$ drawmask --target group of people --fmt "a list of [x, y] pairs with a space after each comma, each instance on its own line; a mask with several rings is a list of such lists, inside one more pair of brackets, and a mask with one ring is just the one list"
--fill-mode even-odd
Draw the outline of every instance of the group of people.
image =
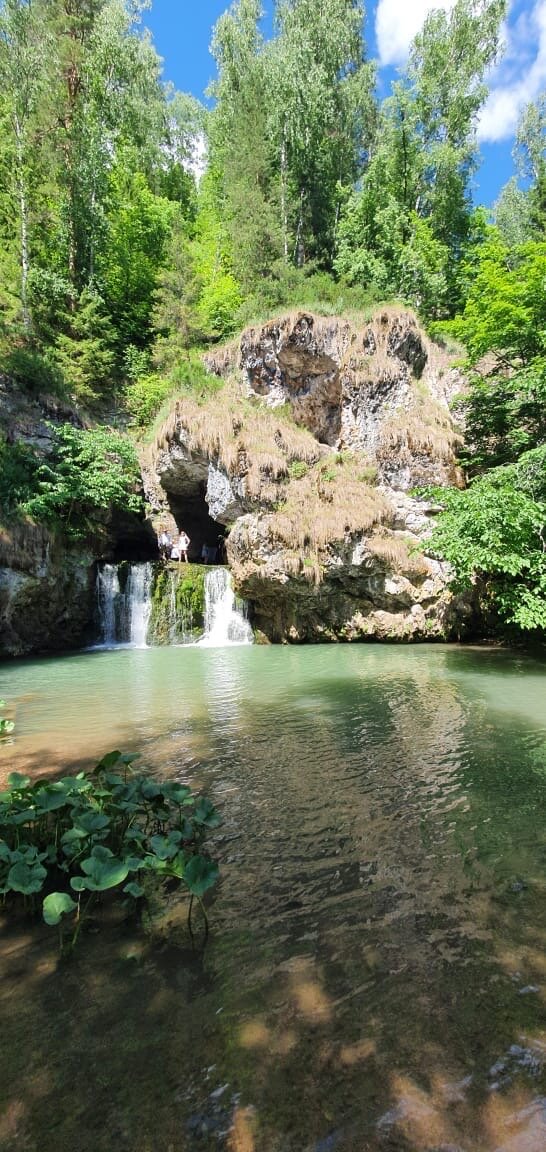
[[166, 530], [162, 530], [159, 537], [159, 547], [160, 555], [165, 559], [177, 560], [179, 563], [183, 558], [186, 563], [188, 562], [188, 551], [191, 541], [185, 530], [181, 530], [177, 538], [173, 539], [170, 533]]
[[[182, 529], [177, 537], [173, 538], [170, 532], [163, 528], [160, 533], [158, 541], [160, 556], [165, 560], [171, 560], [188, 562], [188, 550], [192, 541], [187, 533]], [[205, 564], [223, 563], [225, 559], [224, 544], [223, 537], [218, 537], [218, 545], [203, 543], [201, 550], [201, 561]]]

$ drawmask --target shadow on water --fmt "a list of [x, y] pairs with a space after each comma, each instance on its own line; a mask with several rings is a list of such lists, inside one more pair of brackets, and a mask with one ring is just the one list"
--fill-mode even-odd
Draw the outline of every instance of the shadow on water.
[[[5, 1098], [0, 1145], [7, 1152], [112, 1152], [187, 1152], [223, 1148], [236, 1152], [497, 1152], [545, 1152], [546, 1098], [544, 755], [543, 667], [495, 655], [445, 650], [319, 649], [200, 655], [180, 664], [170, 655], [152, 659], [154, 684], [119, 686], [121, 662], [104, 660], [99, 670], [76, 664], [85, 680], [76, 708], [86, 695], [91, 710], [111, 698], [116, 723], [131, 727], [131, 715], [120, 714], [120, 698], [146, 709], [133, 718], [133, 732], [152, 766], [204, 785], [225, 816], [215, 844], [223, 879], [210, 912], [211, 933], [206, 950], [189, 948], [185, 902], [156, 905], [140, 931], [107, 905], [72, 962], [58, 964], [53, 937], [42, 926], [11, 925], [2, 932], [0, 1091]], [[16, 759], [32, 768], [35, 751], [22, 732]], [[52, 733], [63, 719], [50, 715]]]

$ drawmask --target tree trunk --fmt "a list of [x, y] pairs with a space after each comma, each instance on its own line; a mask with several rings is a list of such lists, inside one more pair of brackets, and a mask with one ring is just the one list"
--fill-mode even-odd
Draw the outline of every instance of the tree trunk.
[[297, 267], [299, 268], [303, 267], [305, 260], [304, 227], [303, 212], [305, 193], [303, 188], [300, 192], [300, 201], [298, 221], [295, 244], [294, 251], [294, 260]]
[[286, 145], [285, 135], [283, 130], [283, 136], [280, 161], [281, 167], [281, 209], [283, 237], [283, 247], [285, 263], [288, 263], [288, 228], [287, 205], [287, 191], [286, 187], [287, 181], [287, 168]]
[[28, 283], [30, 267], [28, 205], [25, 182], [24, 167], [24, 147], [22, 126], [17, 115], [14, 120], [16, 141], [17, 161], [17, 185], [19, 201], [20, 221], [21, 267], [21, 299], [23, 323], [26, 334], [30, 335], [32, 328], [32, 323], [28, 300]]

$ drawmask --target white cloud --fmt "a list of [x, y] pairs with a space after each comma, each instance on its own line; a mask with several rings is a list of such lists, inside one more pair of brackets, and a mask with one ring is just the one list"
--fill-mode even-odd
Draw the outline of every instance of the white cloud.
[[507, 49], [503, 59], [490, 80], [491, 91], [481, 115], [478, 132], [479, 138], [485, 142], [497, 142], [506, 140], [513, 136], [521, 111], [527, 103], [535, 100], [546, 88], [546, 0], [538, 0], [524, 11], [507, 30]]
[[379, 0], [376, 11], [375, 26], [380, 62], [382, 66], [400, 64], [407, 58], [412, 41], [423, 25], [427, 13], [434, 9], [441, 9], [449, 11], [453, 8], [455, 0], [402, 0]]

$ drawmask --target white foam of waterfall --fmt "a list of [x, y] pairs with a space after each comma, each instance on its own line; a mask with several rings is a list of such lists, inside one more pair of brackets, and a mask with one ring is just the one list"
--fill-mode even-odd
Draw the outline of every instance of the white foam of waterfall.
[[117, 565], [105, 564], [98, 568], [97, 573], [96, 586], [100, 636], [99, 642], [108, 647], [115, 645], [117, 639], [116, 616], [116, 607], [119, 602], [120, 591]]
[[129, 641], [132, 646], [141, 648], [146, 647], [146, 640], [148, 625], [151, 609], [151, 594], [152, 572], [151, 564], [134, 564], [130, 566], [126, 587], [125, 594], [129, 620]]
[[205, 634], [198, 643], [202, 646], [217, 647], [248, 644], [253, 643], [252, 630], [246, 616], [246, 607], [243, 601], [237, 601], [232, 586], [231, 576], [227, 568], [210, 568], [205, 575]]
[[110, 564], [100, 566], [97, 573], [97, 600], [100, 636], [99, 644], [108, 647], [128, 644], [135, 647], [145, 647], [147, 630], [151, 609], [152, 566], [148, 563], [129, 564], [124, 591], [121, 591], [118, 566]]

